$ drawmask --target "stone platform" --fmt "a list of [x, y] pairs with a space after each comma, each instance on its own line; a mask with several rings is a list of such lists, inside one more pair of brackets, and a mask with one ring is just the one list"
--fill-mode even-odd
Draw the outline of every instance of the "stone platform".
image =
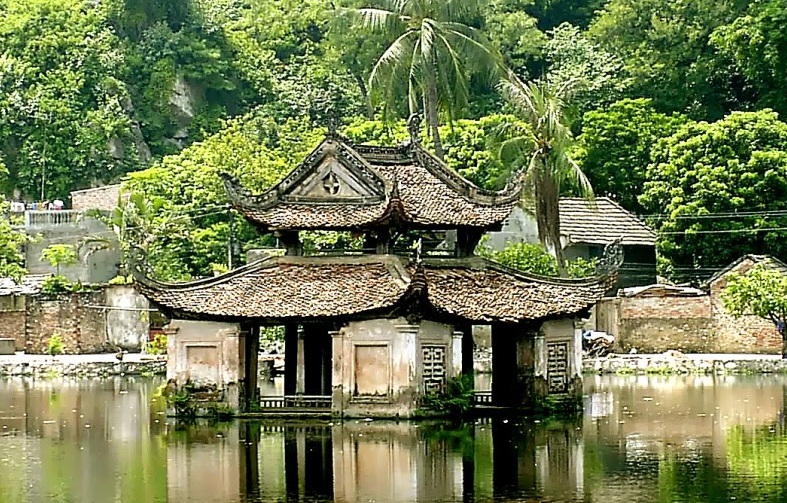
[[779, 355], [745, 354], [685, 354], [675, 351], [670, 351], [660, 354], [620, 354], [597, 358], [583, 358], [583, 374], [634, 374], [638, 375], [651, 374], [746, 374], [769, 373], [787, 373], [787, 361]]
[[36, 377], [65, 376], [83, 377], [87, 378], [126, 375], [162, 375], [166, 373], [166, 358], [131, 353], [124, 354], [123, 361], [119, 362], [114, 353], [108, 354], [62, 355], [55, 357], [40, 355], [28, 355], [21, 353], [0, 356], [0, 377], [32, 376]]

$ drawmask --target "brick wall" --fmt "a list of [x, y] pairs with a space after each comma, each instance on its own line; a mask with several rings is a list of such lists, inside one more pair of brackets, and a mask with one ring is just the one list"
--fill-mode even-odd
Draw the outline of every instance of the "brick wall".
[[5, 295], [0, 297], [0, 338], [11, 338], [15, 339], [15, 349], [19, 351], [23, 350], [25, 345], [25, 322], [26, 320], [25, 307], [26, 296], [22, 295]]
[[45, 354], [51, 337], [58, 333], [63, 339], [64, 352], [68, 354], [107, 352], [105, 319], [103, 310], [87, 307], [104, 304], [104, 291], [98, 291], [52, 297], [37, 295], [28, 297], [26, 313], [26, 339], [25, 352], [33, 354]]
[[657, 297], [622, 297], [620, 305], [620, 319], [694, 319], [698, 318], [709, 319], [712, 315], [710, 296], [688, 297], [673, 297], [659, 296]]
[[605, 326], [596, 325], [600, 329], [616, 335], [616, 351], [628, 352], [635, 347], [639, 353], [659, 353], [669, 350], [699, 353], [750, 353], [779, 354], [781, 350], [781, 338], [773, 324], [767, 320], [754, 316], [733, 317], [725, 311], [719, 296], [726, 283], [720, 279], [708, 295], [696, 297], [673, 297], [665, 296], [643, 297], [625, 297], [607, 300], [601, 304], [597, 317], [598, 321], [609, 320]]
[[619, 328], [620, 333], [616, 340], [617, 350], [626, 353], [635, 347], [639, 353], [662, 353], [668, 350], [676, 350], [688, 353], [704, 353], [711, 352], [710, 348], [714, 346], [712, 325], [709, 318], [673, 318], [669, 319], [640, 318], [621, 320]]
[[92, 209], [111, 211], [117, 206], [120, 189], [120, 184], [116, 184], [92, 189], [88, 189], [71, 192], [71, 205], [72, 209], [82, 211]]

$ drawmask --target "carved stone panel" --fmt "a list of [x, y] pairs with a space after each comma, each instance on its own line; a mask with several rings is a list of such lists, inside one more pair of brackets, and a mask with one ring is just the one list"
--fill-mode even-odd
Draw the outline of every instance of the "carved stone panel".
[[422, 348], [422, 359], [423, 371], [422, 371], [424, 390], [426, 393], [439, 391], [444, 387], [446, 380], [446, 347], [441, 345], [424, 345]]
[[569, 352], [569, 342], [553, 342], [547, 344], [547, 376], [548, 390], [550, 394], [560, 394], [568, 392], [569, 378], [568, 374]]
[[354, 396], [363, 397], [385, 397], [390, 395], [390, 351], [388, 345], [355, 345], [354, 375]]

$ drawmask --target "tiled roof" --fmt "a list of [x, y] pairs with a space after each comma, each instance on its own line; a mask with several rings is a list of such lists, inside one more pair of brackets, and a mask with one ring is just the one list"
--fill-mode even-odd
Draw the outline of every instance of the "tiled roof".
[[466, 266], [453, 265], [427, 266], [425, 270], [429, 301], [437, 309], [469, 320], [481, 322], [506, 321], [511, 322], [542, 319], [575, 315], [588, 309], [599, 300], [614, 282], [614, 277], [578, 279], [574, 280], [542, 277], [514, 272], [492, 262], [476, 258]]
[[141, 292], [166, 312], [174, 312], [178, 317], [193, 318], [265, 318], [269, 319], [314, 318], [349, 315], [390, 307], [403, 296], [410, 284], [406, 271], [395, 257], [378, 256], [374, 257], [357, 257], [340, 261], [329, 257], [312, 258], [290, 257], [273, 257], [261, 260], [214, 278], [179, 284], [163, 284], [137, 277], [135, 284]]
[[[354, 145], [348, 140], [338, 137], [329, 137], [279, 184], [260, 195], [249, 194], [235, 179], [225, 176], [225, 186], [232, 205], [247, 218], [264, 228], [273, 229], [354, 229], [375, 227], [398, 219], [413, 225], [429, 228], [488, 227], [501, 223], [510, 213], [518, 199], [516, 191], [492, 192], [479, 189], [453, 171], [416, 143], [393, 147]], [[322, 165], [327, 155], [340, 158], [343, 165], [365, 186], [371, 188], [371, 192], [353, 197], [323, 198], [311, 201], [309, 197], [291, 195], [298, 185], [307, 183]]]
[[372, 255], [360, 257], [270, 257], [218, 277], [189, 283], [168, 285], [154, 282], [137, 274], [136, 287], [165, 312], [175, 317], [210, 320], [251, 318], [280, 321], [289, 319], [342, 318], [393, 312], [398, 307], [425, 291], [428, 303], [438, 312], [480, 322], [533, 320], [572, 315], [585, 311], [603, 295], [614, 277], [592, 278], [584, 280], [563, 280], [516, 273], [483, 258], [426, 261], [420, 268], [405, 263], [406, 259], [390, 255]]
[[600, 197], [591, 202], [581, 198], [561, 198], [559, 203], [561, 235], [568, 237], [569, 243], [578, 243], [603, 245], [622, 237], [621, 245], [655, 245], [657, 235], [653, 230], [615, 202], [605, 197]]

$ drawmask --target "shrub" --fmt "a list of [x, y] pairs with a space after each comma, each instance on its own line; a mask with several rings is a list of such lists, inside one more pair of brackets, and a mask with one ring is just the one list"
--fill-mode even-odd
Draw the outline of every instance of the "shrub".
[[47, 351], [48, 354], [54, 357], [63, 353], [64, 348], [62, 338], [59, 334], [53, 334], [50, 338], [48, 342]]

